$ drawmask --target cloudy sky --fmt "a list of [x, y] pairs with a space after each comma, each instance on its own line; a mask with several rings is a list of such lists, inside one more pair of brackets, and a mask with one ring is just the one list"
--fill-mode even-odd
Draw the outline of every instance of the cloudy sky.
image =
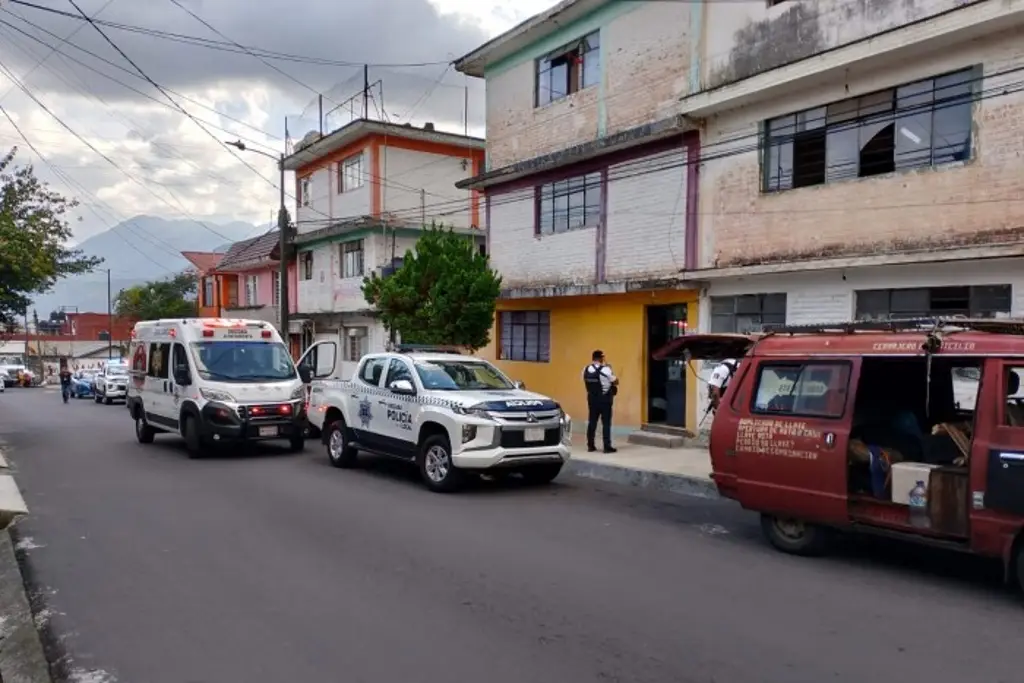
[[[0, 103], [39, 152], [27, 148], [10, 122], [0, 114], [0, 150], [18, 144], [20, 161], [33, 162], [42, 178], [83, 202], [76, 215], [76, 240], [82, 240], [129, 217], [144, 214], [173, 218], [269, 223], [277, 200], [275, 163], [257, 154], [227, 151], [218, 140], [241, 138], [250, 146], [275, 154], [284, 148], [285, 120], [295, 141], [318, 126], [317, 92], [323, 94], [329, 130], [349, 120], [345, 102], [362, 90], [362, 63], [370, 63], [370, 79], [383, 81], [383, 107], [391, 121], [434, 122], [440, 128], [462, 132], [464, 90], [468, 83], [470, 132], [483, 134], [483, 85], [447, 68], [448, 62], [555, 2], [550, 0], [149, 0], [25, 0], [28, 4], [6, 0], [0, 6]], [[146, 79], [88, 22], [45, 10], [78, 15], [75, 4], [88, 16], [105, 23], [99, 27], [167, 96]], [[288, 56], [258, 58], [234, 45]], [[203, 125], [185, 117], [167, 95]], [[66, 124], [65, 129], [46, 109]]]

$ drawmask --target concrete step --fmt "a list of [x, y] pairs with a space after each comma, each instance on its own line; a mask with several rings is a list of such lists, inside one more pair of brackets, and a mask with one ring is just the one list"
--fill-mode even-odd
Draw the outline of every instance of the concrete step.
[[674, 448], [680, 448], [686, 446], [687, 440], [683, 436], [654, 432], [641, 429], [630, 434], [627, 439], [628, 443], [639, 445], [669, 449]]
[[656, 424], [646, 423], [641, 425], [641, 431], [682, 437], [687, 438], [692, 438], [693, 434], [684, 427], [666, 425], [662, 424]]

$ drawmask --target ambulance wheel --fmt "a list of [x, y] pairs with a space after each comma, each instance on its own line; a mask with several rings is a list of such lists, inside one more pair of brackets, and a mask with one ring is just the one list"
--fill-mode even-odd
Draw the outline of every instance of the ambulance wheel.
[[148, 444], [153, 443], [156, 431], [145, 421], [144, 417], [139, 410], [138, 413], [135, 417], [135, 430], [138, 442], [144, 444]]
[[802, 521], [789, 518], [777, 517], [767, 514], [761, 514], [761, 521], [762, 531], [772, 546], [785, 553], [804, 556], [816, 556], [824, 554], [828, 549], [830, 538], [828, 530]]
[[1024, 531], [1019, 534], [1014, 546], [1015, 546], [1013, 558], [1012, 559], [1014, 568], [1014, 572], [1018, 590], [1024, 591]]
[[206, 453], [206, 445], [203, 440], [198, 422], [192, 415], [187, 415], [183, 418], [181, 430], [185, 442], [188, 455], [190, 459], [198, 459], [204, 457]]

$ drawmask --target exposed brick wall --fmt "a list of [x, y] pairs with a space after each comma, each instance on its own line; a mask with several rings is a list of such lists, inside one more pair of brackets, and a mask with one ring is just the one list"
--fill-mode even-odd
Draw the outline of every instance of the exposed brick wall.
[[[705, 267], [792, 260], [823, 255], [884, 253], [899, 249], [943, 243], [968, 243], [1009, 239], [1024, 228], [1022, 193], [1024, 186], [1024, 94], [990, 95], [1002, 86], [1020, 81], [1020, 74], [990, 75], [1024, 63], [1024, 43], [1009, 33], [959, 47], [952, 46], [930, 57], [891, 65], [882, 73], [854, 75], [797, 96], [717, 117], [707, 125], [704, 147], [706, 162], [701, 168], [701, 264]], [[841, 182], [771, 194], [761, 194], [759, 153], [750, 150], [761, 120], [981, 63], [987, 76], [981, 86], [986, 98], [974, 105], [973, 159], [966, 163]], [[734, 149], [741, 153], [720, 158]]]
[[692, 13], [689, 3], [659, 2], [637, 2], [632, 10], [617, 16], [601, 29], [604, 86], [594, 86], [542, 107], [534, 107], [535, 64], [532, 59], [487, 79], [487, 137], [489, 166], [493, 169], [555, 151], [671, 115], [675, 110], [678, 98], [689, 91], [690, 63], [690, 42], [687, 37]]

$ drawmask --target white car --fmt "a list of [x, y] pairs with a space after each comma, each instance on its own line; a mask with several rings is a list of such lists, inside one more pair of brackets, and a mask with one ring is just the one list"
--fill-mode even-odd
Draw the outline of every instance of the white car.
[[[395, 352], [363, 356], [352, 380], [315, 379], [310, 387], [309, 420], [312, 427], [320, 432], [331, 463], [338, 468], [355, 466], [358, 451], [374, 452], [415, 462], [428, 489], [441, 492], [457, 490], [468, 473], [518, 473], [533, 483], [547, 483], [556, 478], [571, 455], [571, 422], [558, 403], [544, 396], [526, 391], [486, 360], [462, 355], [400, 348]], [[333, 363], [318, 363], [318, 343], [306, 354], [299, 370], [307, 379], [318, 366], [330, 365], [330, 370], [316, 372], [320, 376], [333, 374]], [[334, 353], [334, 343], [323, 342], [325, 352]]]
[[129, 379], [128, 366], [120, 364], [110, 364], [94, 376], [94, 399], [96, 403], [102, 402], [108, 405], [112, 404], [115, 400], [126, 400]]

